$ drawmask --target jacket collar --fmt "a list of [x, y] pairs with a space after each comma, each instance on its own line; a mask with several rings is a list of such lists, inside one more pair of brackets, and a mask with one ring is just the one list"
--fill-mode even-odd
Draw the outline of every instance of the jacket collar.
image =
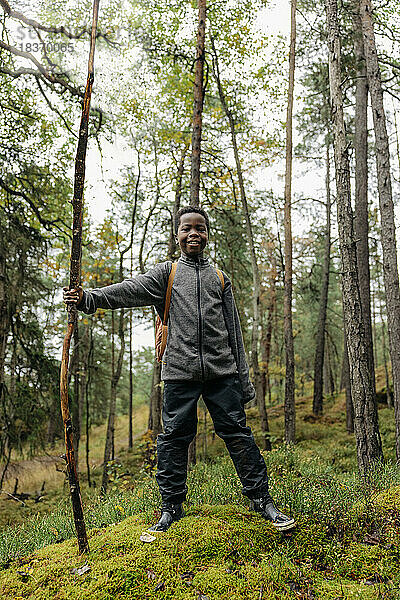
[[208, 258], [202, 257], [191, 257], [184, 255], [186, 254], [181, 253], [181, 255], [178, 261], [188, 266], [195, 267], [197, 263], [200, 267], [205, 267], [210, 265]]

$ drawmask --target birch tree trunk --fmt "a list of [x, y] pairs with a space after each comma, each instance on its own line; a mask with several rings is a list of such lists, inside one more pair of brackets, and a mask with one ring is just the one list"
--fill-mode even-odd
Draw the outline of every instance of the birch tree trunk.
[[359, 471], [364, 476], [383, 459], [380, 435], [377, 421], [373, 385], [369, 369], [368, 352], [363, 321], [357, 267], [357, 259], [350, 191], [350, 175], [347, 142], [345, 132], [341, 83], [341, 53], [337, 13], [337, 0], [325, 0], [327, 19], [329, 59], [329, 73], [334, 135], [337, 206], [337, 214], [342, 270], [342, 289], [346, 336], [349, 356], [351, 387], [354, 411], [354, 423]]
[[330, 180], [330, 167], [329, 144], [327, 142], [326, 151], [326, 225], [324, 255], [324, 259], [322, 273], [322, 281], [318, 320], [318, 325], [316, 337], [316, 345], [314, 365], [314, 381], [313, 404], [313, 413], [316, 415], [322, 415], [323, 409], [323, 373], [325, 345], [325, 338], [326, 316], [328, 299], [331, 243], [331, 203]]
[[375, 372], [371, 315], [370, 273], [369, 256], [369, 243], [368, 239], [369, 231], [368, 204], [368, 122], [367, 114], [368, 100], [368, 88], [364, 48], [361, 27], [361, 21], [356, 0], [353, 7], [353, 41], [357, 70], [355, 99], [356, 99], [355, 109], [354, 136], [355, 164], [355, 203], [354, 224], [357, 243], [357, 259], [361, 300], [366, 339], [369, 352], [369, 367], [375, 391]]
[[387, 310], [389, 350], [392, 366], [396, 437], [396, 457], [400, 460], [400, 310], [400, 295], [393, 199], [392, 194], [389, 144], [387, 131], [380, 71], [376, 47], [372, 17], [372, 8], [370, 0], [359, 0], [359, 4], [366, 62], [369, 89], [370, 93], [375, 135], [375, 150], [381, 223], [381, 234], [383, 254], [383, 271]]
[[285, 401], [284, 405], [285, 419], [285, 442], [295, 444], [295, 375], [292, 312], [292, 239], [291, 212], [292, 157], [292, 126], [295, 61], [296, 27], [296, 10], [297, 0], [291, 0], [291, 28], [289, 62], [289, 77], [286, 128], [286, 158], [284, 204], [284, 221], [285, 243], [284, 247], [285, 259], [284, 282], [284, 329], [286, 373], [285, 378]]
[[191, 206], [199, 206], [200, 174], [200, 159], [201, 147], [202, 125], [202, 117], [204, 96], [203, 81], [205, 54], [205, 38], [206, 16], [206, 0], [198, 0], [198, 25], [196, 51], [194, 94], [193, 125], [192, 142], [191, 170], [190, 187], [190, 202]]

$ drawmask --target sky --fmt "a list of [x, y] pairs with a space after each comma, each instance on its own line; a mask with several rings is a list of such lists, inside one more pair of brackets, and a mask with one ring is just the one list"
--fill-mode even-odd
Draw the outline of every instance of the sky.
[[[115, 178], [118, 174], [118, 170], [123, 165], [135, 163], [135, 156], [131, 149], [125, 144], [123, 139], [116, 136], [112, 143], [105, 141], [102, 146], [102, 158], [96, 145], [92, 143], [88, 149], [88, 154], [86, 178], [87, 184], [85, 196], [91, 215], [95, 222], [101, 222], [107, 210], [111, 206], [107, 188], [107, 180]], [[261, 12], [257, 24], [264, 33], [274, 33], [289, 36], [290, 30], [290, 3], [286, 0], [279, 0]], [[279, 168], [274, 167], [259, 173], [260, 187], [265, 189], [283, 187], [284, 183]], [[137, 349], [143, 346], [154, 345], [154, 336], [152, 328], [144, 325], [136, 325], [134, 335], [134, 348]], [[311, 182], [306, 180], [313, 179], [312, 186], [319, 187], [321, 182], [310, 172], [297, 180], [296, 184], [301, 188], [310, 189]], [[299, 223], [299, 227], [303, 226]]]
[[[101, 153], [93, 139], [89, 144], [87, 154], [87, 163], [85, 201], [88, 205], [91, 218], [96, 223], [100, 223], [111, 205], [109, 190], [109, 182], [118, 178], [120, 169], [127, 165], [135, 163], [135, 157], [132, 150], [126, 144], [121, 136], [115, 135], [111, 142], [103, 139]], [[261, 11], [256, 25], [266, 34], [281, 34], [288, 39], [290, 31], [290, 0], [277, 0]], [[295, 175], [293, 179], [293, 197], [301, 195], [320, 197], [324, 195], [324, 173], [316, 170], [315, 165], [309, 167], [295, 158], [293, 169]], [[282, 160], [279, 164], [259, 170], [256, 176], [256, 185], [261, 189], [272, 189], [276, 195], [282, 196], [284, 184], [283, 175], [284, 164]], [[135, 330], [134, 341], [135, 348], [153, 344], [153, 332], [151, 328], [147, 329], [142, 325], [137, 325]], [[293, 230], [295, 235], [303, 232], [307, 227], [307, 223], [304, 219], [304, 215], [293, 206]], [[27, 14], [35, 15], [34, 7], [38, 0], [16, 0], [15, 7], [21, 9]], [[97, 82], [101, 88], [101, 78], [109, 76], [109, 71], [105, 70], [101, 64], [97, 64]], [[82, 63], [82, 82], [85, 82], [87, 63], [85, 59]], [[118, 68], [118, 56], [112, 64], [110, 68]], [[96, 77], [95, 79], [93, 96], [95, 102], [96, 86]], [[294, 113], [299, 108], [295, 101]], [[300, 78], [297, 70], [296, 74], [297, 82]], [[293, 136], [296, 144], [296, 129]], [[73, 173], [73, 165], [71, 165], [71, 177]]]

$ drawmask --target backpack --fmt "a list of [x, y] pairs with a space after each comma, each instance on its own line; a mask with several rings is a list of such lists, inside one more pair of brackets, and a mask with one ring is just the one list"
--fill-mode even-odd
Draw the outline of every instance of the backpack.
[[[176, 261], [172, 266], [168, 281], [163, 320], [157, 314], [155, 326], [155, 340], [156, 358], [158, 362], [162, 362], [162, 358], [167, 344], [168, 326], [168, 321], [172, 288], [173, 283], [177, 267]], [[223, 292], [224, 289], [224, 278], [222, 272], [216, 268], [216, 272], [221, 282]]]

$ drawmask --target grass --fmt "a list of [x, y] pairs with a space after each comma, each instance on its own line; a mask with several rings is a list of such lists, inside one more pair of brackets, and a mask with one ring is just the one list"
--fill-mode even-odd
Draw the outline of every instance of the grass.
[[[297, 516], [298, 525], [295, 533], [282, 537], [257, 515], [249, 512], [242, 496], [230, 462], [224, 458], [210, 464], [200, 463], [190, 474], [187, 516], [151, 544], [140, 542], [140, 533], [157, 518], [158, 496], [154, 481], [150, 479], [136, 492], [111, 493], [104, 501], [94, 498], [87, 509], [91, 552], [84, 558], [77, 557], [75, 540], [60, 541], [73, 535], [72, 523], [62, 508], [52, 515], [35, 519], [18, 531], [11, 529], [2, 532], [0, 547], [3, 570], [0, 574], [0, 584], [5, 598], [94, 598], [98, 599], [125, 598], [135, 599], [156, 598], [179, 600], [205, 598], [238, 600], [264, 598], [319, 598], [323, 599], [354, 598], [398, 598], [400, 550], [398, 540], [400, 521], [400, 473], [395, 466], [385, 466], [367, 485], [352, 474], [348, 478], [304, 456], [301, 450], [281, 448], [271, 453], [268, 458], [272, 489], [281, 506]], [[78, 575], [70, 570], [86, 564], [91, 568], [86, 574]]]
[[[372, 599], [400, 600], [400, 575], [398, 567], [400, 556], [400, 469], [393, 459], [394, 435], [393, 412], [382, 405], [379, 412], [381, 429], [387, 461], [367, 482], [357, 476], [354, 437], [345, 433], [344, 399], [340, 396], [327, 399], [324, 417], [314, 419], [311, 415], [311, 396], [297, 401], [297, 445], [293, 449], [282, 445], [283, 406], [270, 407], [269, 414], [274, 450], [265, 454], [272, 493], [281, 508], [296, 516], [298, 527], [292, 535], [281, 536], [257, 515], [250, 513], [232, 465], [220, 440], [212, 436], [210, 424], [200, 424], [197, 455], [201, 460], [189, 474], [189, 493], [186, 505], [187, 516], [150, 545], [140, 542], [140, 533], [157, 518], [160, 499], [155, 482], [140, 466], [139, 445], [134, 452], [126, 450], [127, 422], [120, 418], [116, 436], [118, 461], [114, 464], [109, 496], [102, 498], [83, 484], [86, 520], [89, 532], [91, 553], [82, 559], [77, 556], [69, 502], [53, 491], [52, 510], [24, 519], [21, 526], [3, 528], [0, 537], [0, 587], [5, 598], [67, 598], [198, 600], [256, 600], [296, 598], [306, 600]], [[247, 411], [256, 438], [260, 439], [256, 409]], [[93, 455], [101, 461], [102, 438], [100, 429]], [[91, 569], [80, 575], [71, 570], [85, 564]], [[138, 427], [147, 420], [143, 415], [135, 420]], [[13, 503], [14, 509], [26, 517], [27, 513]], [[123, 474], [127, 471], [135, 473], [132, 478]]]
[[[44, 455], [35, 457], [29, 460], [17, 460], [11, 463], [7, 473], [8, 476], [3, 487], [3, 492], [0, 496], [0, 526], [6, 526], [12, 524], [23, 524], [27, 518], [37, 515], [42, 515], [57, 509], [61, 499], [68, 496], [68, 488], [65, 478], [65, 463], [60, 457], [65, 451], [63, 440], [59, 440], [55, 446]], [[91, 476], [95, 484], [99, 484], [102, 473], [102, 468], [104, 449], [104, 442], [107, 423], [92, 428], [90, 440], [90, 454]], [[137, 453], [125, 450], [128, 444], [128, 417], [124, 415], [116, 417], [115, 438], [115, 452], [125, 458], [124, 462], [136, 463], [141, 460]], [[23, 503], [18, 503], [12, 500], [7, 494], [13, 492], [16, 476], [18, 480], [18, 492], [33, 493], [37, 492], [45, 481], [45, 494], [39, 503], [30, 498]], [[138, 438], [146, 430], [148, 417], [148, 410], [145, 405], [134, 411], [133, 428], [134, 437]], [[82, 472], [80, 479], [82, 494], [85, 499], [93, 495], [87, 484], [84, 461], [84, 451], [86, 439], [84, 435], [81, 441], [81, 466]]]

